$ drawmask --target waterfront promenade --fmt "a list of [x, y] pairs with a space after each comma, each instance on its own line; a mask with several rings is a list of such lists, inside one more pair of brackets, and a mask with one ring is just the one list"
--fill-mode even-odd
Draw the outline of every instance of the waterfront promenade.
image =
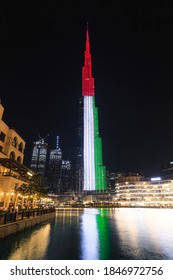
[[55, 218], [51, 219], [22, 231], [0, 239], [0, 258], [3, 260], [126, 260], [173, 260], [173, 245], [172, 241], [173, 223], [173, 209], [125, 208], [72, 208], [66, 209], [62, 208], [56, 210]]
[[54, 206], [46, 209], [35, 209], [27, 211], [15, 212], [5, 212], [0, 214], [0, 238], [3, 238], [7, 236], [22, 230], [40, 223], [55, 217], [55, 210]]

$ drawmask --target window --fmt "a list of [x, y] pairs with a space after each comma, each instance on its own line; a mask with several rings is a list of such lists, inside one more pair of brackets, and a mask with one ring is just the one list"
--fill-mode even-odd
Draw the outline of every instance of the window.
[[23, 150], [23, 145], [22, 141], [19, 145], [18, 149], [21, 153]]
[[17, 158], [17, 161], [21, 163], [21, 157], [19, 155]]
[[0, 135], [0, 139], [3, 143], [5, 140], [5, 136], [6, 136], [1, 130]]
[[15, 147], [17, 147], [17, 137], [14, 137], [13, 141], [12, 139], [12, 145]]
[[15, 156], [14, 152], [11, 152], [9, 158], [15, 160]]

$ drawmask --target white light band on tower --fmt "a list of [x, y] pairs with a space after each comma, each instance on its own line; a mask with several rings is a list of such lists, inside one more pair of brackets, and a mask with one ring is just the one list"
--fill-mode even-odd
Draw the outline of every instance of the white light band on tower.
[[94, 190], [96, 189], [95, 184], [95, 170], [94, 151], [94, 124], [93, 105], [93, 100], [92, 96], [84, 96], [84, 190]]

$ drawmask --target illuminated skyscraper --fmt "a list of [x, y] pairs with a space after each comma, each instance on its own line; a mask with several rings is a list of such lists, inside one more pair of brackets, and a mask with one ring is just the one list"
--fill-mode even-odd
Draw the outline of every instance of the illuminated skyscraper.
[[62, 164], [61, 169], [62, 170], [61, 177], [61, 192], [65, 192], [66, 191], [71, 190], [71, 162], [68, 160], [62, 160]]
[[51, 149], [50, 152], [48, 166], [48, 187], [49, 191], [54, 193], [56, 194], [60, 193], [61, 181], [61, 174], [62, 156], [62, 151], [59, 146], [59, 136], [57, 136], [56, 147], [56, 149]]
[[106, 190], [106, 169], [103, 164], [102, 155], [102, 141], [99, 135], [98, 114], [98, 109], [95, 105], [95, 94], [94, 79], [92, 76], [92, 64], [90, 51], [89, 34], [87, 28], [86, 39], [86, 45], [84, 66], [82, 68], [82, 95], [84, 99], [84, 141], [83, 145], [84, 179], [84, 184], [83, 188], [85, 191]]
[[34, 172], [44, 177], [45, 174], [46, 162], [47, 155], [48, 143], [45, 142], [45, 138], [41, 138], [39, 135], [39, 140], [33, 143], [33, 150], [30, 167]]

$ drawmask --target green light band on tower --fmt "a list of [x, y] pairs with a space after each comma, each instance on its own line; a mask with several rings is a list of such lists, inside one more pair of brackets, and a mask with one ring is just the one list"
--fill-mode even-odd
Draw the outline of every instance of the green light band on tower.
[[106, 190], [106, 168], [107, 167], [103, 166], [102, 147], [102, 140], [99, 136], [99, 130], [98, 113], [98, 109], [99, 108], [95, 107], [95, 97], [93, 96], [93, 105], [94, 123], [94, 150], [95, 168], [95, 174], [96, 190]]

